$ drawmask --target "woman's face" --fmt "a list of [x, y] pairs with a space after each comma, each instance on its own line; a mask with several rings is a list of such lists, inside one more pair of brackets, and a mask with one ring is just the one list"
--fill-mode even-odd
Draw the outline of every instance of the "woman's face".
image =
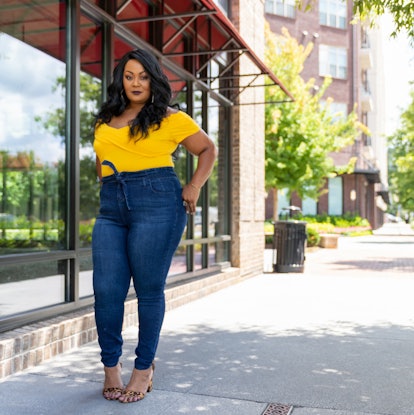
[[144, 105], [151, 97], [151, 93], [150, 78], [143, 66], [140, 62], [134, 59], [130, 59], [126, 64], [124, 69], [123, 78], [123, 85], [125, 93], [127, 97], [133, 105], [136, 104]]

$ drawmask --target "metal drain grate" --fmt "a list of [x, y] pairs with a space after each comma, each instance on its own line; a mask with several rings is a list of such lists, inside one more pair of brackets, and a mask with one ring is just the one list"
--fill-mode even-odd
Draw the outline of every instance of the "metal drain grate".
[[275, 403], [270, 403], [266, 408], [262, 415], [290, 415], [293, 408], [292, 406], [288, 405], [281, 404]]

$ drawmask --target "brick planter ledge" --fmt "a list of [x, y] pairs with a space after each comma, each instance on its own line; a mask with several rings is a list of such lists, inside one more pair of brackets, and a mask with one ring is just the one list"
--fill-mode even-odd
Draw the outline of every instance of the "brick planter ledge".
[[[57, 317], [0, 334], [0, 379], [37, 365], [59, 354], [72, 350], [97, 339], [93, 307]], [[228, 268], [217, 274], [198, 278], [168, 287], [166, 291], [166, 311], [170, 310], [234, 284], [243, 280], [239, 268]], [[137, 324], [137, 300], [130, 300], [125, 303], [124, 328], [130, 327]]]

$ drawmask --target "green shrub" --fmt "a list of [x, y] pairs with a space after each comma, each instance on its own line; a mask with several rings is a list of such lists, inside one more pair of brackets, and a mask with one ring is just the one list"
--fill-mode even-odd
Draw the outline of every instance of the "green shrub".
[[307, 228], [308, 230], [311, 229], [316, 232], [320, 234], [323, 233], [334, 233], [335, 231], [335, 227], [333, 224], [329, 223], [318, 223], [314, 222], [316, 223], [309, 223], [307, 224]]
[[312, 227], [307, 227], [307, 247], [311, 247], [318, 246], [318, 245], [320, 241], [320, 236], [316, 229], [315, 229]]
[[[325, 214], [310, 216], [304, 216], [296, 213], [292, 219], [303, 221], [307, 222], [307, 246], [310, 247], [317, 246], [320, 241], [320, 234], [338, 234], [348, 236], [359, 236], [372, 234], [372, 230], [368, 220], [359, 216], [349, 213], [347, 213], [341, 216], [333, 216]], [[273, 242], [273, 238], [274, 226], [272, 221], [269, 220], [265, 222], [265, 241], [267, 247], [272, 246]]]
[[82, 247], [88, 247], [91, 245], [92, 239], [92, 232], [95, 221], [96, 220], [90, 220], [92, 221], [87, 221], [79, 223], [79, 237], [80, 243]]
[[267, 220], [266, 222], [265, 220], [264, 226], [265, 234], [273, 234], [274, 230], [274, 225], [273, 221], [271, 221]]
[[366, 227], [370, 226], [369, 222], [368, 220], [357, 215], [352, 214], [348, 212], [343, 215], [338, 216], [323, 214], [313, 216], [309, 216], [297, 215], [296, 217], [300, 220], [306, 221], [308, 223], [317, 223], [332, 224], [333, 226], [342, 228], [349, 227], [356, 227], [354, 226]]
[[265, 240], [265, 244], [267, 248], [271, 247], [273, 245], [274, 225], [273, 221], [267, 220], [264, 224]]

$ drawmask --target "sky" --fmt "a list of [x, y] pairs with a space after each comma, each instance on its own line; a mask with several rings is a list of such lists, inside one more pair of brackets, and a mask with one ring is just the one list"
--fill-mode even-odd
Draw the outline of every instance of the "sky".
[[384, 57], [385, 94], [386, 116], [386, 136], [391, 134], [399, 127], [399, 119], [401, 112], [407, 108], [411, 100], [409, 92], [410, 88], [414, 90], [414, 83], [411, 87], [409, 82], [414, 80], [414, 48], [410, 46], [408, 39], [404, 32], [395, 38], [390, 38], [389, 34], [392, 32], [392, 21], [390, 16], [383, 16], [380, 22], [383, 33]]
[[57, 77], [65, 74], [65, 65], [58, 61], [30, 47], [24, 43], [1, 32], [0, 42], [0, 150], [5, 150], [13, 153], [19, 151], [34, 151], [36, 158], [43, 162], [54, 162], [65, 157], [61, 137], [55, 137], [46, 131], [40, 123], [35, 122], [35, 116], [43, 117], [48, 113], [64, 105], [64, 99], [59, 92], [54, 92], [53, 87]]

